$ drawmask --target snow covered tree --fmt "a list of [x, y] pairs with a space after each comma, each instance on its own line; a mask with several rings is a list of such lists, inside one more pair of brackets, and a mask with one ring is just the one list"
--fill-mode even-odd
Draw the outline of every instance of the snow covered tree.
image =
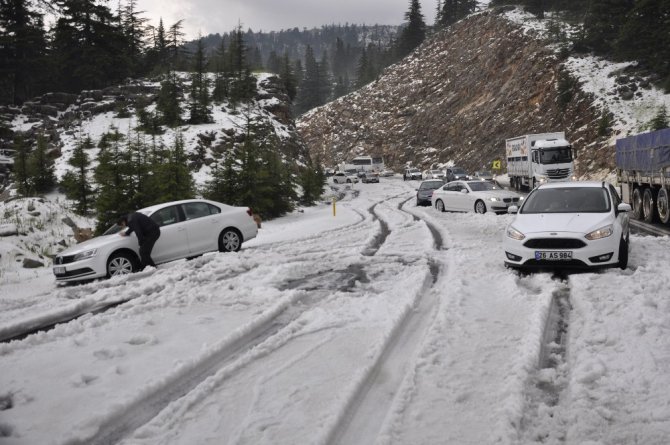
[[56, 182], [54, 171], [54, 161], [48, 156], [47, 149], [47, 137], [42, 134], [38, 136], [36, 148], [31, 152], [29, 159], [29, 173], [33, 191], [37, 193], [49, 192]]
[[89, 136], [77, 143], [68, 164], [74, 167], [74, 171], [68, 171], [64, 176], [62, 180], [62, 184], [65, 190], [67, 198], [75, 201], [75, 208], [76, 212], [83, 215], [87, 215], [94, 205], [94, 191], [91, 185], [88, 177], [90, 173], [91, 162], [86, 150], [94, 147], [93, 143]]

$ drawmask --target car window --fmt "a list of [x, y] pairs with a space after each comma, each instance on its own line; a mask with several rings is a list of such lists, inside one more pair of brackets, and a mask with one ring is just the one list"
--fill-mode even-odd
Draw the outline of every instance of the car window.
[[557, 188], [537, 189], [527, 197], [526, 201], [520, 212], [521, 213], [605, 213], [610, 211], [610, 200], [607, 191], [601, 187], [568, 187], [564, 188]]
[[439, 181], [427, 181], [420, 184], [420, 190], [430, 189], [434, 190], [438, 188], [443, 185], [443, 182]]
[[469, 182], [468, 184], [471, 190], [474, 191], [484, 191], [493, 190], [497, 189], [494, 185], [488, 182]]
[[216, 206], [211, 204], [207, 204], [209, 208], [210, 214], [217, 214], [221, 213], [221, 209], [220, 208]]
[[172, 224], [179, 222], [179, 214], [177, 206], [170, 206], [159, 210], [155, 212], [151, 215], [151, 219], [155, 221], [159, 226], [164, 226]]
[[203, 202], [192, 202], [190, 203], [186, 203], [182, 205], [183, 207], [186, 220], [191, 220], [211, 215], [208, 203]]
[[446, 189], [446, 190], [451, 191], [459, 191], [463, 188], [462, 187], [459, 183], [452, 183], [454, 184], [449, 184]]

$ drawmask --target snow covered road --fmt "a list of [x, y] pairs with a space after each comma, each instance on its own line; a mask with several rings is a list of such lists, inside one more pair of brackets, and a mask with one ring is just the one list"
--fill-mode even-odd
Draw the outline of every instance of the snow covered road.
[[[503, 229], [511, 216], [444, 213], [414, 205], [414, 183], [395, 178], [345, 189], [334, 218], [328, 204], [270, 222], [238, 254], [213, 254], [160, 266], [156, 271], [78, 286], [46, 288], [43, 276], [35, 279], [41, 285], [8, 288], [0, 286], [0, 335], [70, 311], [124, 301], [103, 312], [86, 315], [23, 339], [0, 344], [0, 444], [56, 443], [197, 444], [336, 444], [515, 444], [519, 443], [664, 444], [670, 436], [670, 304], [669, 239], [633, 236], [629, 269], [555, 277], [548, 274], [521, 275], [503, 268], [500, 248]], [[559, 325], [566, 330], [563, 345], [545, 344]]]

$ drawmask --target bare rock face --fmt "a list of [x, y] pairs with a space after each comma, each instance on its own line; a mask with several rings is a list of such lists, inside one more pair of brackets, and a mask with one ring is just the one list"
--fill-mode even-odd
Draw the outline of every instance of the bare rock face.
[[308, 147], [312, 158], [320, 157], [326, 165], [333, 165], [359, 154], [382, 155], [387, 165], [399, 171], [407, 163], [423, 168], [451, 161], [469, 170], [490, 167], [493, 160], [504, 158], [504, 139], [528, 133], [564, 131], [576, 150], [578, 174], [583, 175], [613, 168], [614, 159], [606, 137], [597, 135], [599, 112], [591, 106], [592, 99], [577, 88], [571, 89], [569, 102], [559, 100], [559, 79], [561, 75], [561, 62], [544, 42], [526, 34], [519, 27], [493, 12], [470, 17], [433, 36], [408, 57], [386, 69], [378, 80], [357, 91], [302, 116], [298, 123], [298, 130]]

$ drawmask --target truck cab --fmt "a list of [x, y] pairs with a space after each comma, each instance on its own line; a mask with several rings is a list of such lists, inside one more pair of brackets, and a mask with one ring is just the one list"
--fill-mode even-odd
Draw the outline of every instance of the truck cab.
[[507, 168], [511, 186], [517, 190], [524, 188], [532, 189], [542, 183], [558, 181], [572, 180], [574, 172], [572, 145], [566, 140], [563, 132], [555, 133], [531, 134], [506, 140]]

